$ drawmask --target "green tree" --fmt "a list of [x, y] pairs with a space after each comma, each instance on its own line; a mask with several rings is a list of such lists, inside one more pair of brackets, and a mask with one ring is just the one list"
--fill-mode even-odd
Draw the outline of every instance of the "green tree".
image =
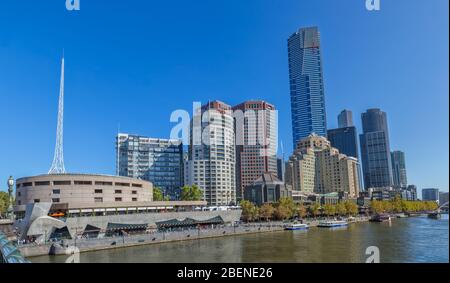
[[162, 201], [164, 200], [162, 190], [160, 188], [156, 187], [154, 187], [153, 192], [153, 200], [156, 201]]
[[272, 218], [275, 210], [273, 206], [270, 204], [265, 204], [261, 206], [259, 210], [259, 216], [263, 218], [267, 221]]
[[9, 194], [5, 192], [0, 192], [0, 216], [3, 215], [5, 215], [9, 206], [10, 201], [9, 198]]
[[343, 216], [347, 214], [347, 212], [346, 207], [344, 202], [339, 202], [336, 206], [336, 213], [341, 216]]
[[297, 214], [300, 218], [304, 218], [306, 216], [307, 212], [307, 211], [304, 205], [302, 204], [304, 203], [299, 203], [296, 208]]
[[186, 201], [199, 201], [202, 199], [203, 193], [201, 189], [198, 186], [194, 185], [192, 186], [184, 186], [181, 191], [181, 200]]
[[293, 217], [293, 216], [296, 211], [296, 207], [294, 203], [292, 198], [285, 197], [281, 197], [283, 198], [280, 198], [277, 204], [278, 207], [282, 207], [286, 209], [285, 210], [288, 216], [286, 217], [289, 218]]
[[280, 206], [276, 207], [274, 214], [276, 218], [276, 219], [281, 220], [285, 220], [290, 218], [290, 213], [289, 209], [284, 206], [278, 205]]
[[335, 205], [330, 204], [326, 204], [323, 206], [323, 210], [325, 214], [325, 215], [330, 216], [334, 216], [336, 213], [336, 209]]
[[247, 200], [242, 200], [240, 203], [240, 205], [242, 209], [242, 219], [246, 221], [247, 222], [255, 220], [258, 216], [258, 208], [251, 202]]
[[370, 204], [370, 208], [372, 212], [372, 213], [376, 214], [380, 214], [380, 213], [384, 212], [383, 202], [376, 200], [372, 200]]
[[391, 203], [392, 207], [392, 211], [395, 213], [399, 213], [402, 212], [403, 202], [403, 201], [399, 195], [396, 195], [392, 201]]
[[317, 203], [315, 203], [310, 206], [309, 206], [308, 210], [311, 216], [312, 215], [313, 217], [317, 217], [320, 213], [320, 208], [321, 208], [320, 204], [316, 202]]
[[351, 201], [348, 200], [344, 202], [344, 204], [346, 209], [346, 213], [349, 215], [353, 216], [357, 215], [359, 211], [358, 209], [358, 205], [355, 203]]

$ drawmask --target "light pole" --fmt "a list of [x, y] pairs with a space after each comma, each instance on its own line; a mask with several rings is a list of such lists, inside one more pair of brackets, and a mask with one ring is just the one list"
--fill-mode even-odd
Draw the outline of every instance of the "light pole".
[[11, 220], [14, 220], [15, 216], [14, 218], [13, 203], [14, 200], [13, 196], [13, 192], [14, 180], [12, 176], [11, 175], [7, 181], [9, 198], [9, 205], [7, 210], [8, 216]]

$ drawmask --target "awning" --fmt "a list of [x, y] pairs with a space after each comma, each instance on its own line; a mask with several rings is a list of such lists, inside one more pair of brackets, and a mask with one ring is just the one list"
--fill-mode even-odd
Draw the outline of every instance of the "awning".
[[112, 223], [108, 223], [106, 230], [108, 231], [112, 231], [131, 230], [146, 230], [148, 226], [148, 224], [128, 224]]
[[224, 224], [224, 222], [221, 216], [218, 216], [213, 218], [205, 220], [196, 220], [191, 218], [187, 218], [183, 220], [173, 219], [165, 221], [158, 222], [156, 223], [159, 229], [160, 228], [165, 228], [184, 227], [188, 226], [205, 225], [213, 225]]

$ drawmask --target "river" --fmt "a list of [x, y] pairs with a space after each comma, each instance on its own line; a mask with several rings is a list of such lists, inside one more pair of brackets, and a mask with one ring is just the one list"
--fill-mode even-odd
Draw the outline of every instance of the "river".
[[[449, 226], [448, 215], [443, 215], [442, 219], [435, 220], [424, 217], [416, 217], [400, 219], [395, 219], [390, 223], [362, 223], [352, 224], [346, 228], [331, 229], [321, 228], [312, 228], [308, 231], [286, 231], [235, 236], [170, 243], [157, 244], [111, 250], [82, 253], [79, 258], [82, 263], [114, 263], [119, 262], [132, 263], [136, 262], [161, 263], [171, 262], [184, 263], [222, 262], [239, 263], [287, 262], [312, 263], [352, 263], [365, 262], [367, 246], [376, 246], [380, 250], [380, 262], [411, 263], [422, 263], [449, 262]], [[65, 262], [66, 256], [42, 256], [29, 259], [34, 263]]]

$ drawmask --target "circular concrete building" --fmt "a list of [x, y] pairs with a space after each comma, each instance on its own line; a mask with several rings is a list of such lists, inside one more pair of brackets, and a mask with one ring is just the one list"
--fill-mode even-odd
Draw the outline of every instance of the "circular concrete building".
[[16, 181], [16, 212], [24, 212], [27, 204], [44, 202], [63, 207], [70, 204], [70, 207], [83, 206], [94, 206], [103, 204], [140, 203], [153, 201], [153, 186], [151, 182], [126, 177], [102, 175], [80, 174], [49, 174], [36, 176], [21, 178]]

